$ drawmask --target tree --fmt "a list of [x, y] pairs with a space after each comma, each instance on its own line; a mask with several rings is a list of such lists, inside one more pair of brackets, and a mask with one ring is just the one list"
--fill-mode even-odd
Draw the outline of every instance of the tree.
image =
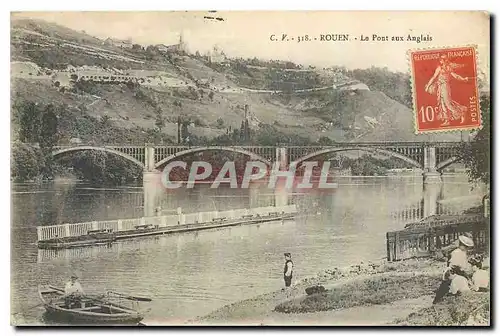
[[158, 129], [161, 133], [161, 131], [165, 125], [165, 120], [163, 116], [163, 113], [160, 107], [156, 110], [156, 114], [155, 125]]
[[217, 120], [217, 128], [223, 128], [224, 126], [224, 121], [223, 119], [219, 117]]
[[45, 109], [41, 121], [40, 138], [39, 142], [42, 149], [51, 149], [57, 142], [58, 118], [55, 112], [55, 107], [50, 103]]
[[132, 50], [135, 51], [142, 51], [143, 49], [143, 47], [141, 45], [137, 44], [133, 44], [132, 46]]
[[110, 117], [107, 115], [102, 115], [100, 119], [100, 123], [103, 128], [107, 127], [111, 125], [111, 117]]
[[245, 141], [249, 141], [250, 139], [250, 129], [248, 119], [245, 119], [244, 124], [244, 135]]
[[182, 124], [181, 129], [182, 139], [182, 143], [185, 143], [189, 137], [189, 131], [188, 129], [189, 121], [184, 121]]
[[245, 125], [244, 121], [241, 122], [240, 131], [240, 138], [241, 140], [245, 140]]
[[39, 107], [36, 103], [23, 101], [23, 102], [14, 104], [14, 109], [17, 110], [19, 118], [19, 124], [20, 128], [19, 133], [19, 138], [21, 142], [30, 143], [35, 143], [39, 141], [41, 117], [41, 112]]
[[490, 130], [491, 126], [490, 119], [490, 94], [481, 94], [481, 107], [482, 123], [483, 127], [477, 133], [472, 141], [465, 143], [461, 149], [464, 164], [467, 170], [467, 173], [471, 182], [476, 182], [480, 181], [489, 186], [490, 182], [490, 147], [491, 135]]
[[43, 160], [43, 156], [41, 155], [40, 150], [29, 145], [21, 143], [17, 143], [13, 145], [11, 153], [11, 177], [16, 181], [22, 182], [35, 179], [35, 178], [39, 177], [41, 169], [44, 164]]
[[321, 136], [318, 141], [318, 144], [322, 146], [326, 146], [333, 145], [335, 142], [329, 138], [324, 136]]

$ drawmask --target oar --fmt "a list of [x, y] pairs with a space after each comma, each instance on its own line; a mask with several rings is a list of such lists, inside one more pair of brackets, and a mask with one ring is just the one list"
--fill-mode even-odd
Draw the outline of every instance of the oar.
[[108, 292], [117, 295], [118, 295], [123, 298], [131, 300], [147, 302], [151, 302], [152, 300], [151, 298], [143, 297], [133, 296], [126, 294], [116, 292], [112, 291], [110, 291]]
[[[89, 299], [106, 303], [110, 303], [108, 301], [104, 300], [104, 295], [94, 295], [85, 294], [81, 295], [82, 298], [86, 298]], [[64, 293], [64, 290], [60, 288], [53, 286], [49, 285], [49, 288], [59, 292]]]
[[12, 314], [12, 315], [16, 315], [28, 312], [29, 311], [40, 306], [44, 304], [45, 303], [39, 303], [39, 304], [32, 306], [23, 310], [23, 311]]

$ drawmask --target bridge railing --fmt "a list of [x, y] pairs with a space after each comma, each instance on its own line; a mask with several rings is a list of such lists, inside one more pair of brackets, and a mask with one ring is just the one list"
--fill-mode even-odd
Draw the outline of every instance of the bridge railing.
[[[439, 142], [391, 141], [386, 142], [380, 141], [382, 142], [336, 142], [330, 145], [317, 145], [313, 144], [309, 145], [298, 145], [278, 144], [273, 146], [247, 145], [193, 145], [189, 146], [185, 145], [165, 145], [151, 144], [151, 147], [158, 148], [170, 148], [179, 149], [203, 147], [209, 147], [215, 149], [219, 147], [250, 148], [274, 148], [278, 147], [297, 148], [307, 148], [311, 147], [326, 148], [341, 146], [429, 146], [439, 148], [449, 148], [458, 146], [464, 142], [460, 141], [443, 141]], [[54, 149], [69, 148], [87, 146], [93, 146], [101, 148], [108, 148], [112, 149], [117, 148], [143, 148], [148, 146], [142, 145], [128, 144], [124, 145], [118, 144], [101, 144], [79, 143], [77, 144], [61, 144], [53, 147]]]
[[179, 225], [205, 223], [223, 219], [229, 220], [246, 219], [259, 216], [263, 217], [272, 215], [289, 214], [293, 214], [297, 212], [296, 204], [277, 207], [273, 206], [247, 209], [238, 209], [223, 211], [215, 211], [163, 216], [111, 220], [103, 221], [96, 221], [80, 223], [70, 223], [57, 225], [41, 226], [37, 226], [37, 235], [38, 241], [44, 241], [57, 238], [77, 237], [87, 235], [89, 231], [94, 230], [110, 229], [114, 232], [120, 232], [134, 230], [141, 226], [148, 225], [158, 226], [159, 228]]

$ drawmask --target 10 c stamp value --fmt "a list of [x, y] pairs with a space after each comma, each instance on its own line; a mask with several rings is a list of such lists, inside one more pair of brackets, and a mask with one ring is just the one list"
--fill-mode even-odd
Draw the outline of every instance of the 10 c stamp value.
[[413, 104], [415, 116], [416, 133], [447, 131], [457, 131], [477, 129], [481, 127], [481, 116], [479, 100], [476, 59], [476, 49], [471, 45], [466, 47], [431, 49], [409, 51], [412, 80]]

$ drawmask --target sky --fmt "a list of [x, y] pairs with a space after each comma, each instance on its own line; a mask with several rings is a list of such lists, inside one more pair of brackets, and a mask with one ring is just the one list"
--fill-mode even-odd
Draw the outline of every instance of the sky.
[[[241, 11], [210, 13], [206, 12], [28, 12], [16, 13], [12, 15], [47, 20], [101, 38], [113, 37], [122, 39], [131, 38], [134, 42], [145, 45], [162, 43], [167, 44], [177, 43], [181, 31], [191, 53], [199, 50], [202, 54], [217, 44], [229, 57], [256, 57], [266, 59], [290, 60], [297, 63], [321, 66], [345, 66], [349, 68], [387, 67], [392, 70], [405, 72], [409, 70], [407, 55], [409, 49], [457, 46], [472, 44], [477, 45], [479, 68], [488, 73], [489, 65], [489, 16], [483, 12], [380, 12], [282, 11], [245, 12]], [[328, 34], [349, 34], [349, 41], [345, 42], [320, 41], [321, 35]], [[431, 36], [433, 41], [418, 43], [406, 40], [408, 34], [416, 36]], [[287, 34], [288, 38], [294, 37], [294, 41], [270, 41], [272, 33], [281, 40], [282, 34]], [[297, 36], [318, 37], [317, 41], [297, 42]], [[373, 34], [389, 37], [389, 41], [371, 41]], [[398, 42], [390, 41], [392, 36], [403, 36], [406, 41]], [[203, 16], [223, 17], [225, 21], [207, 20]], [[361, 35], [371, 40], [361, 42]]]

